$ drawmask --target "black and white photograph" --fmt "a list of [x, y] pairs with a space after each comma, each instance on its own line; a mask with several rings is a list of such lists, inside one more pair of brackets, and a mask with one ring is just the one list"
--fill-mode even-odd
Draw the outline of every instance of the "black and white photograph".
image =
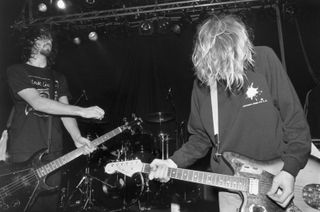
[[316, 0], [0, 0], [0, 212], [316, 212], [320, 211], [320, 59], [320, 1]]

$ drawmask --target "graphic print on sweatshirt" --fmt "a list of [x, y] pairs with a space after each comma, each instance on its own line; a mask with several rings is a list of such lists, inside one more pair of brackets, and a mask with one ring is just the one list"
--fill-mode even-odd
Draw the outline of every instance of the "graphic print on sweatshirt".
[[[30, 81], [33, 87], [38, 91], [40, 96], [43, 98], [50, 98], [50, 79], [37, 76], [29, 75]], [[36, 115], [40, 117], [48, 117], [48, 115], [38, 111], [35, 111], [31, 105], [27, 104], [25, 108], [25, 115], [27, 115], [31, 112]], [[58, 81], [56, 79], [55, 81], [55, 85], [58, 85]]]
[[263, 103], [265, 103], [268, 101], [265, 97], [262, 89], [261, 89], [257, 86], [255, 86], [253, 82], [247, 87], [247, 89], [245, 93], [245, 98], [244, 103], [242, 107], [247, 107]]

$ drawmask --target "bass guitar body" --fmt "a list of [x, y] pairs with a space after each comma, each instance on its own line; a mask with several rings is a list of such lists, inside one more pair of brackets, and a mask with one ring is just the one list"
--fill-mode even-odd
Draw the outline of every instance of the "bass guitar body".
[[1, 167], [0, 178], [0, 212], [16, 212], [27, 211], [32, 204], [34, 200], [38, 193], [47, 190], [52, 190], [55, 188], [48, 186], [45, 182], [45, 177], [39, 177], [37, 170], [38, 167], [42, 166], [41, 159], [45, 151], [46, 150], [42, 150], [35, 154], [34, 154], [32, 158], [25, 162], [21, 163], [6, 164]]
[[[82, 146], [44, 165], [42, 164], [41, 160], [46, 150], [46, 149], [41, 150], [36, 153], [26, 162], [13, 164], [8, 164], [0, 167], [0, 212], [16, 212], [27, 211], [32, 205], [35, 199], [40, 192], [57, 188], [49, 186], [45, 183], [46, 177], [51, 173], [64, 165], [77, 158], [85, 153], [85, 146]], [[134, 120], [129, 123], [127, 122], [123, 125], [91, 141], [91, 144], [96, 147], [101, 144], [126, 130], [132, 130], [132, 127], [141, 125], [142, 119], [134, 117]]]

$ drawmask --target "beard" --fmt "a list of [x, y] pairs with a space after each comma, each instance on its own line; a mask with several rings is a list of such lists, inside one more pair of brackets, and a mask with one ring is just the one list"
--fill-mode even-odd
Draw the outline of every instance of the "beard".
[[50, 55], [52, 51], [52, 46], [49, 44], [45, 44], [40, 50], [39, 52], [41, 52], [39, 53], [47, 57], [50, 56]]

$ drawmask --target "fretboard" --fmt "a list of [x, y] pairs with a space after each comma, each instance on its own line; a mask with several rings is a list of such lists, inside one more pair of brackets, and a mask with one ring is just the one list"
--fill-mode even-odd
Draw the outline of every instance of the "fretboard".
[[[249, 187], [249, 182], [248, 178], [228, 175], [224, 175], [220, 174], [192, 170], [177, 168], [169, 168], [168, 171], [167, 176], [174, 179], [190, 182], [213, 186], [221, 188], [223, 188], [240, 191], [248, 191]], [[150, 173], [151, 169], [150, 164], [144, 163], [143, 164], [142, 172], [146, 173]]]
[[[42, 177], [47, 175], [57, 169], [77, 158], [83, 154], [84, 154], [85, 147], [80, 147], [68, 153], [49, 163], [37, 169], [36, 171], [39, 177]], [[110, 139], [115, 136], [119, 134], [124, 130], [123, 127], [119, 127], [97, 138], [90, 142], [95, 146], [95, 147]]]

